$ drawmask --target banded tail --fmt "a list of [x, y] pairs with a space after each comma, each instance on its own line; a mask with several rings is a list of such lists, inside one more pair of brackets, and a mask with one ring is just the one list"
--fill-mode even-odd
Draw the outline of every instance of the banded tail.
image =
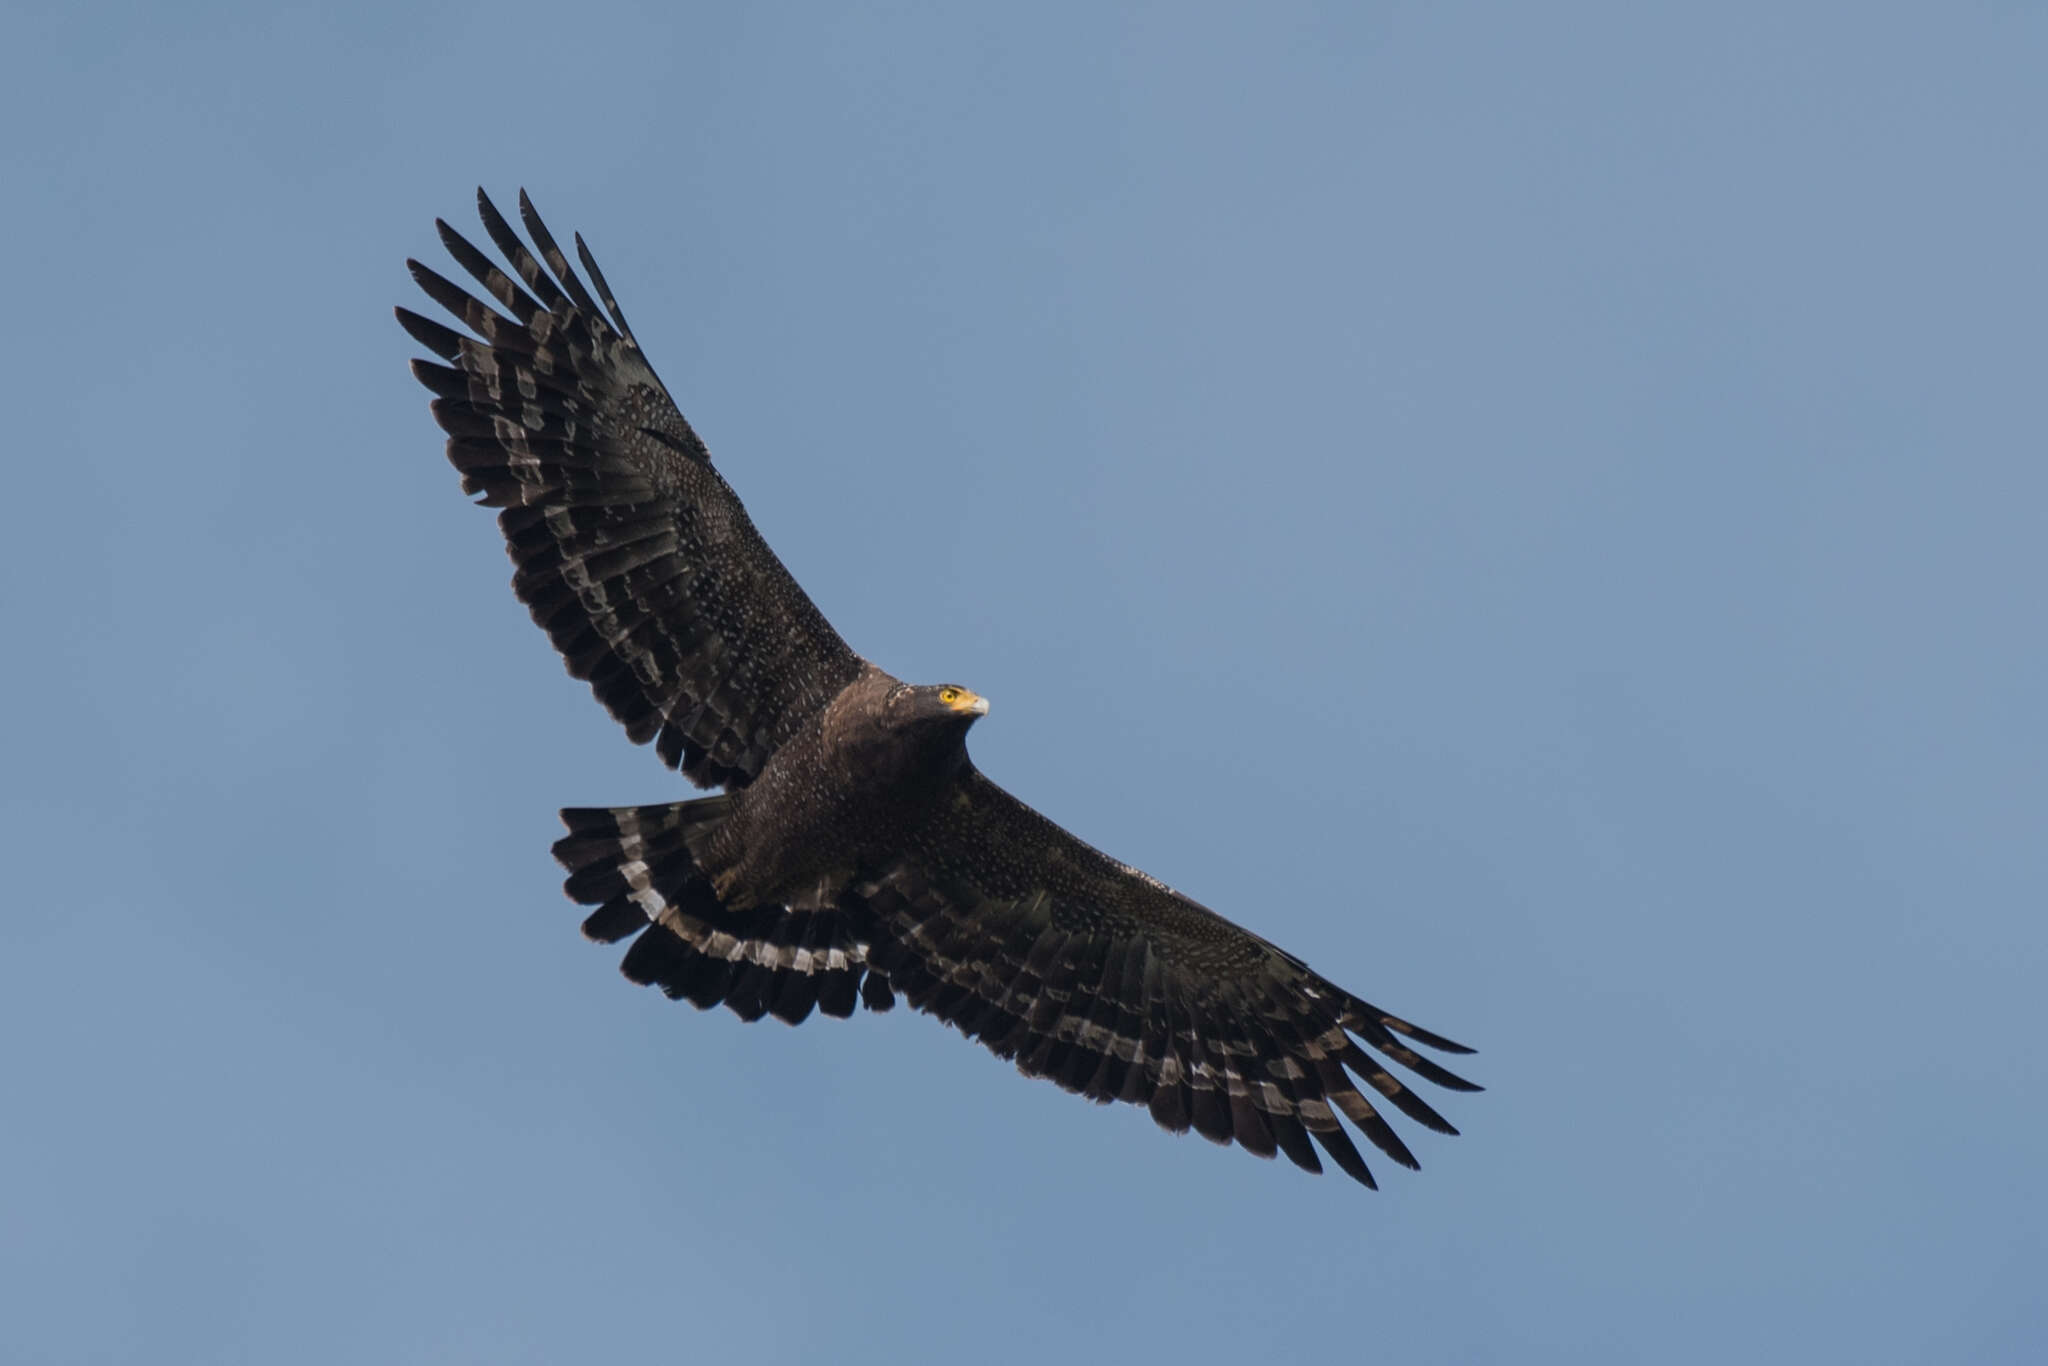
[[792, 910], [774, 906], [735, 911], [724, 908], [690, 852], [689, 835], [704, 832], [726, 815], [729, 796], [642, 807], [564, 809], [560, 814], [570, 833], [553, 845], [554, 856], [570, 873], [563, 887], [574, 902], [597, 907], [581, 925], [585, 937], [608, 944], [638, 933], [620, 967], [629, 979], [706, 1009], [722, 1002], [746, 1021], [770, 1014], [790, 1024], [801, 1023], [814, 1008], [829, 1016], [850, 1017], [859, 1003], [884, 1011], [895, 1001], [886, 975], [870, 968], [861, 909]]

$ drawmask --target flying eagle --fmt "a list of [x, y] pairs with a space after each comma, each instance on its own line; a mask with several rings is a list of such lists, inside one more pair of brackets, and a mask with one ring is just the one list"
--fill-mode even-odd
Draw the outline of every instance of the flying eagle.
[[531, 250], [480, 190], [479, 215], [512, 274], [438, 219], [441, 241], [496, 309], [416, 260], [407, 263], [419, 286], [473, 336], [399, 307], [403, 329], [447, 364], [413, 360], [466, 491], [500, 512], [518, 598], [629, 736], [714, 796], [657, 805], [563, 810], [568, 834], [553, 846], [592, 941], [626, 941], [623, 974], [706, 1009], [721, 1002], [745, 1020], [888, 1010], [898, 994], [1019, 1067], [1096, 1101], [1145, 1104], [1159, 1125], [1321, 1171], [1317, 1147], [1365, 1186], [1376, 1183], [1339, 1118], [1404, 1167], [1419, 1164], [1358, 1083], [1427, 1129], [1457, 1132], [1374, 1054], [1450, 1090], [1480, 1089], [1414, 1050], [1471, 1051], [1347, 993], [1283, 950], [1076, 838], [990, 781], [970, 762], [964, 739], [989, 704], [963, 685], [908, 685], [849, 649], [771, 551], [644, 356], [591, 253], [575, 238], [595, 299], [521, 192]]

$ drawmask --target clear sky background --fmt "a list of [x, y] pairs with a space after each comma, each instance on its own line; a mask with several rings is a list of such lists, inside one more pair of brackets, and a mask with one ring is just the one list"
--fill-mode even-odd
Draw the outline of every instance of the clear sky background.
[[[4, 850], [13, 876], [0, 936], [0, 1357], [21, 1362], [1101, 1361], [2024, 1362], [2047, 1341], [2048, 449], [2048, 6], [1936, 4], [609, 5], [13, 5], [0, 29], [7, 290]], [[587, 235], [656, 363], [773, 545], [853, 645], [901, 675], [964, 680], [995, 702], [972, 747], [984, 769], [1074, 831], [1279, 941], [1349, 988], [1480, 1048], [1451, 1140], [1404, 1128], [1425, 1165], [1370, 1194], [1080, 1103], [913, 1014], [749, 1026], [627, 986], [558, 891], [556, 807], [671, 800], [683, 785], [608, 721], [516, 605], [492, 517], [464, 504], [390, 311], [480, 183]]]

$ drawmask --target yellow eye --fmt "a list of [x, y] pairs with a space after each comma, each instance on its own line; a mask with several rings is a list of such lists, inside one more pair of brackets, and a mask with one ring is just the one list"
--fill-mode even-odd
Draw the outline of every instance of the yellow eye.
[[940, 689], [939, 699], [942, 703], [950, 705], [958, 700], [960, 695], [959, 690], [951, 687]]

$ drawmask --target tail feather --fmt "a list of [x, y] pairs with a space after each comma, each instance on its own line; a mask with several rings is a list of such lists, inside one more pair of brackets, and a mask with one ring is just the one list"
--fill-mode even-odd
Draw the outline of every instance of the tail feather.
[[564, 889], [574, 902], [599, 907], [583, 923], [586, 936], [599, 942], [614, 942], [655, 921], [670, 907], [685, 906], [696, 912], [717, 908], [714, 895], [708, 908], [702, 904], [710, 889], [698, 874], [685, 842], [685, 831], [723, 818], [731, 799], [720, 796], [693, 801], [648, 807], [564, 809], [561, 814], [569, 833], [553, 845], [552, 854], [570, 873]]
[[689, 849], [690, 838], [725, 817], [732, 798], [720, 796], [648, 807], [566, 809], [561, 814], [569, 832], [552, 849], [569, 874], [564, 890], [577, 903], [597, 907], [582, 924], [585, 937], [610, 944], [637, 934], [620, 966], [628, 978], [704, 1008], [723, 1003], [746, 1020], [769, 1014], [795, 1025], [815, 1010], [841, 1019], [852, 1014], [858, 999], [877, 1009], [889, 990], [885, 979], [868, 965], [869, 927], [865, 907], [854, 901], [823, 910], [791, 910], [777, 905], [737, 911], [724, 908]]

